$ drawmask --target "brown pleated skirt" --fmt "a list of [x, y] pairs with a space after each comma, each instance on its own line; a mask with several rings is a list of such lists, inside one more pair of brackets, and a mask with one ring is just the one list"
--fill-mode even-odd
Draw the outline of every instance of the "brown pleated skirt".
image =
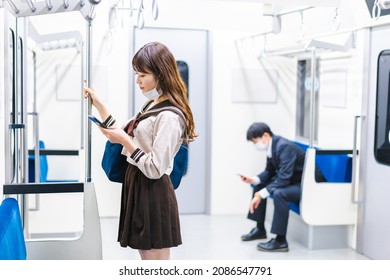
[[128, 247], [145, 250], [175, 247], [182, 244], [178, 208], [174, 189], [168, 175], [164, 174], [161, 178], [156, 180], [147, 178], [136, 166], [129, 164], [126, 173], [124, 181], [122, 185], [121, 204], [119, 227], [118, 236], [118, 241], [122, 247]]

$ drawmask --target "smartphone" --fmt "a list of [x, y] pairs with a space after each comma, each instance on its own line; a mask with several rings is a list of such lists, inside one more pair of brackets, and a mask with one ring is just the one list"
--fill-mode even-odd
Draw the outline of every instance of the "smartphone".
[[253, 179], [252, 178], [245, 175], [244, 175], [237, 173], [238, 177], [239, 175], [242, 181], [243, 180], [244, 182], [252, 184], [253, 183]]
[[105, 125], [98, 119], [94, 116], [90, 115], [88, 115], [88, 118], [93, 122], [99, 126], [103, 128], [107, 128], [107, 126]]

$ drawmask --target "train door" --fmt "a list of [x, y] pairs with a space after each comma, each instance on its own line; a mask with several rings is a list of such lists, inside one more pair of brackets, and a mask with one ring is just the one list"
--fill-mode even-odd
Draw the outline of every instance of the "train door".
[[[195, 142], [190, 143], [189, 148], [189, 160], [188, 171], [184, 177], [179, 188], [176, 191], [180, 213], [203, 213], [207, 212], [207, 196], [209, 180], [207, 175], [210, 159], [207, 150], [210, 142], [208, 138], [209, 125], [208, 89], [208, 32], [204, 30], [172, 29], [152, 28], [145, 28], [141, 30], [135, 28], [134, 35], [134, 51], [136, 51], [145, 44], [152, 41], [159, 41], [169, 47], [178, 61], [179, 68], [184, 79], [187, 74], [188, 78], [188, 92], [190, 105], [194, 115], [196, 130], [199, 135]], [[145, 103], [145, 99], [140, 92], [136, 84], [133, 82], [134, 93], [133, 112], [135, 112]]]
[[367, 58], [369, 63], [367, 79], [368, 86], [365, 94], [366, 98], [366, 112], [362, 112], [365, 116], [362, 123], [361, 154], [362, 160], [365, 164], [361, 171], [362, 191], [358, 222], [357, 250], [367, 256], [374, 259], [390, 259], [390, 242], [387, 240], [390, 235], [390, 221], [389, 217], [390, 209], [390, 204], [388, 200], [390, 196], [390, 104], [390, 95], [389, 91], [390, 81], [390, 48], [388, 42], [382, 39], [390, 37], [390, 29], [387, 27], [379, 27], [371, 30], [366, 41], [370, 50]]

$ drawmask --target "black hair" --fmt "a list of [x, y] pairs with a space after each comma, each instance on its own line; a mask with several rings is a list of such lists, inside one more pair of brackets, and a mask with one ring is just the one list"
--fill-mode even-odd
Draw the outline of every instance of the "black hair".
[[258, 123], [254, 123], [248, 128], [247, 133], [247, 140], [250, 141], [255, 138], [260, 137], [260, 139], [263, 135], [263, 134], [267, 132], [272, 138], [273, 134], [270, 128], [267, 124], [260, 122]]

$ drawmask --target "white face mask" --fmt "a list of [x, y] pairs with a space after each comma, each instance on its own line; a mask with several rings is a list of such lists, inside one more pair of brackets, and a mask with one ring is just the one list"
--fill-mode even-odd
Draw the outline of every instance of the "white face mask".
[[260, 151], [265, 151], [268, 147], [269, 146], [264, 144], [260, 141], [258, 141], [258, 142], [254, 144], [256, 149]]
[[158, 92], [155, 87], [154, 89], [153, 87], [153, 89], [147, 92], [143, 93], [143, 94], [146, 98], [154, 100], [158, 98], [162, 93], [161, 88]]

